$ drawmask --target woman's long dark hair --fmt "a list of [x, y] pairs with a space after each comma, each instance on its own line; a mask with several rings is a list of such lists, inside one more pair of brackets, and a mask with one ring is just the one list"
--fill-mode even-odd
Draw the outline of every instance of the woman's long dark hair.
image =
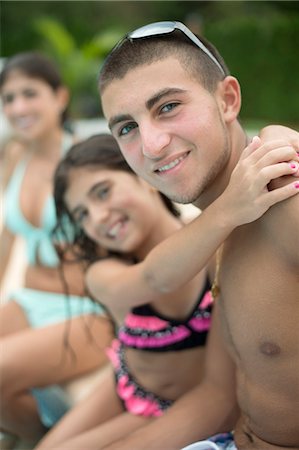
[[[55, 237], [60, 236], [63, 241], [67, 242], [69, 246], [63, 247], [66, 249], [71, 247], [78, 260], [84, 261], [89, 264], [103, 257], [111, 256], [117, 254], [111, 252], [103, 251], [96, 243], [86, 236], [82, 229], [75, 223], [65, 202], [65, 194], [68, 187], [70, 170], [78, 168], [85, 167], [97, 168], [96, 166], [112, 170], [124, 171], [136, 176], [124, 158], [114, 137], [108, 134], [93, 135], [85, 141], [73, 145], [66, 155], [60, 162], [56, 170], [54, 178], [54, 195], [57, 217], [57, 225], [54, 231]], [[174, 216], [179, 217], [180, 213], [172, 201], [160, 193], [161, 198], [167, 208]], [[63, 259], [65, 252], [60, 251], [59, 256]]]

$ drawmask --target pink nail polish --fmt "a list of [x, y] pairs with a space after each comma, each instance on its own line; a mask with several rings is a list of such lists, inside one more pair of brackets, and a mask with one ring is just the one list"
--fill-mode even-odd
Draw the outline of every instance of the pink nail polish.
[[294, 183], [295, 188], [298, 189], [299, 189], [299, 182], [295, 182], [297, 183]]
[[297, 168], [296, 167], [296, 164], [292, 163], [291, 165], [290, 163], [290, 167], [293, 169]]

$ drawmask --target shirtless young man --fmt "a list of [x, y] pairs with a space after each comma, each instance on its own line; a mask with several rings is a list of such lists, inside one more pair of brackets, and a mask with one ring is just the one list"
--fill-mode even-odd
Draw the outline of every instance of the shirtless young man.
[[[299, 449], [299, 331], [298, 327], [299, 307], [299, 213], [299, 197], [296, 195], [270, 208], [259, 220], [233, 230], [218, 253], [216, 280], [220, 293], [217, 297], [214, 310], [214, 328], [211, 332], [207, 362], [206, 380], [174, 405], [163, 417], [108, 449], [177, 449], [195, 440], [204, 439], [212, 434], [234, 428], [235, 447], [239, 450], [257, 450]], [[221, 195], [248, 140], [238, 120], [241, 98], [238, 81], [230, 75], [221, 57], [208, 43], [204, 48], [188, 30], [175, 22], [165, 22], [158, 25], [149, 25], [127, 37], [111, 52], [101, 71], [99, 85], [104, 113], [126, 159], [136, 173], [172, 199], [182, 203], [192, 203], [204, 210]], [[278, 151], [287, 158], [295, 158], [283, 141], [263, 145], [257, 151], [267, 148], [270, 155]], [[239, 414], [237, 423], [227, 414], [229, 402], [234, 402], [231, 388], [235, 376]], [[192, 256], [192, 244], [182, 248], [181, 262]], [[184, 279], [182, 264], [178, 264], [178, 283]], [[275, 183], [280, 185], [290, 183], [291, 177], [287, 176]], [[264, 131], [275, 136], [281, 130], [270, 128]], [[294, 141], [298, 151], [298, 134], [294, 131]], [[190, 265], [196, 267], [196, 255], [193, 255]]]

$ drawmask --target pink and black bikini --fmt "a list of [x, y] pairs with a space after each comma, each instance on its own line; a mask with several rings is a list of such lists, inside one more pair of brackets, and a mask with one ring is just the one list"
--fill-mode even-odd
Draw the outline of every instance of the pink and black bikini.
[[143, 388], [130, 374], [125, 359], [125, 348], [132, 348], [147, 351], [156, 352], [179, 351], [205, 345], [211, 322], [212, 296], [210, 291], [211, 286], [208, 279], [190, 315], [185, 320], [178, 320], [166, 317], [155, 311], [150, 304], [135, 307], [126, 317], [123, 325], [118, 329], [118, 338], [114, 340], [108, 351], [108, 355], [114, 367], [117, 383], [117, 393], [122, 400], [127, 411], [135, 415], [152, 416], [160, 416], [174, 402], [159, 397]]

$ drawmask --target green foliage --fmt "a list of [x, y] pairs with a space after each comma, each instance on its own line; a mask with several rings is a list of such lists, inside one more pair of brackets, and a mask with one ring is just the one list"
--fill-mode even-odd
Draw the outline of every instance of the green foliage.
[[269, 21], [267, 17], [244, 17], [237, 19], [227, 20], [213, 24], [213, 27], [206, 27], [206, 34], [221, 52], [230, 68], [232, 74], [238, 78], [242, 87], [242, 93], [243, 103], [241, 116], [246, 119], [260, 119], [266, 121], [292, 124], [298, 127], [299, 121], [299, 56], [298, 52], [299, 46], [299, 15], [292, 16], [274, 16]]
[[214, 43], [223, 55], [233, 74], [237, 76], [241, 83], [243, 100], [242, 119], [248, 121], [277, 122], [298, 125], [299, 121], [299, 60], [298, 56], [299, 42], [299, 2], [285, 0], [191, 1], [184, 0], [152, 1], [77, 0], [73, 1], [49, 0], [40, 1], [16, 0], [12, 1], [4, 0], [1, 4], [1, 38], [2, 56], [9, 56], [17, 52], [33, 49], [41, 49], [50, 54], [60, 65], [65, 80], [72, 92], [71, 112], [80, 117], [98, 116], [100, 112], [96, 80], [100, 64], [107, 53], [117, 40], [126, 32], [146, 23], [162, 20], [180, 20], [196, 30], [202, 30], [203, 34]]
[[104, 57], [114, 44], [121, 36], [119, 32], [111, 30], [95, 35], [89, 42], [79, 45], [75, 40], [71, 33], [61, 23], [54, 19], [47, 17], [41, 17], [35, 20], [34, 25], [35, 29], [42, 39], [40, 42], [40, 49], [52, 57], [58, 64], [61, 70], [64, 81], [70, 89], [72, 95], [71, 108], [73, 115], [81, 117], [95, 116], [99, 114], [99, 101], [97, 91], [97, 76], [100, 65]]

